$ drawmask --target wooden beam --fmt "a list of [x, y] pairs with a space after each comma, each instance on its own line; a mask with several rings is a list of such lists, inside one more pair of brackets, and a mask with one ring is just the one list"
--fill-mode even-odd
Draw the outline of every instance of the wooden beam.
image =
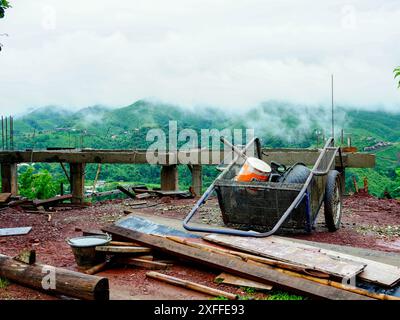
[[10, 193], [13, 195], [17, 195], [18, 193], [18, 183], [17, 164], [15, 163], [2, 163], [1, 166], [1, 173], [2, 189], [2, 193]]
[[361, 299], [370, 299], [367, 297], [335, 288], [322, 285], [306, 279], [296, 278], [275, 270], [267, 266], [261, 268], [243, 261], [239, 258], [232, 258], [217, 253], [204, 251], [200, 249], [184, 245], [165, 238], [149, 235], [117, 226], [113, 225], [105, 228], [103, 231], [119, 236], [123, 238], [138, 242], [166, 253], [214, 268], [223, 270], [229, 273], [264, 283], [273, 285], [282, 289], [318, 298], [333, 299], [341, 300], [346, 299], [354, 300]]
[[161, 171], [161, 190], [164, 191], [174, 191], [179, 189], [178, 184], [178, 174], [177, 165], [171, 165], [167, 166], [162, 166]]
[[83, 163], [70, 163], [70, 171], [72, 200], [70, 201], [73, 203], [83, 203], [84, 199], [84, 194], [85, 172], [85, 164]]
[[73, 198], [74, 197], [70, 194], [66, 194], [68, 195], [57, 196], [47, 199], [33, 200], [33, 204], [36, 206], [49, 206], [56, 203], [61, 202], [65, 200], [69, 200]]

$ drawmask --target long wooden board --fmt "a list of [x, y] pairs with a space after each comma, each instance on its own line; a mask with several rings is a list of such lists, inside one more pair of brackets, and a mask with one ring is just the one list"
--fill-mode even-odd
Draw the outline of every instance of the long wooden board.
[[254, 254], [302, 266], [311, 269], [327, 273], [340, 278], [352, 278], [363, 271], [367, 264], [331, 256], [325, 253], [321, 253], [318, 248], [299, 248], [296, 243], [291, 242], [283, 243], [275, 241], [272, 237], [264, 238], [258, 238], [231, 236], [216, 234], [211, 234], [204, 237], [205, 240]]
[[146, 234], [114, 225], [103, 228], [103, 231], [110, 233], [121, 238], [139, 242], [145, 245], [169, 254], [191, 261], [228, 272], [229, 273], [278, 287], [282, 289], [313, 297], [328, 299], [343, 300], [371, 300], [371, 298], [329, 286], [319, 284], [310, 280], [293, 277], [275, 270], [269, 266], [261, 267], [242, 261], [241, 258], [235, 258], [213, 252], [209, 252], [172, 241], [165, 238]]
[[146, 247], [142, 247], [120, 246], [107, 246], [103, 245], [105, 246], [96, 246], [96, 251], [114, 253], [146, 253], [151, 252], [151, 249]]
[[[367, 265], [366, 267], [357, 277], [362, 280], [369, 282], [378, 284], [389, 287], [396, 285], [400, 280], [400, 267], [398, 267], [380, 262], [348, 254], [342, 253], [337, 251], [320, 248], [317, 249], [321, 252], [333, 256], [345, 259], [350, 259]], [[296, 242], [296, 244], [299, 248], [312, 249], [316, 249], [317, 247], [310, 245]], [[281, 237], [274, 237], [274, 241], [285, 244], [289, 241]]]

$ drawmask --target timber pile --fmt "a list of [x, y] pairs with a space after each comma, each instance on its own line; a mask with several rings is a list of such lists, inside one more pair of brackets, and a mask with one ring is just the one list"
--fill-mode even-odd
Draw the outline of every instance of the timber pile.
[[[372, 261], [304, 245], [300, 245], [287, 239], [277, 237], [261, 238], [250, 238], [219, 235], [207, 235], [204, 240], [214, 243], [209, 244], [191, 239], [172, 236], [158, 236], [146, 234], [119, 226], [111, 225], [102, 230], [127, 241], [131, 241], [164, 253], [189, 261], [194, 262], [223, 271], [231, 281], [239, 283], [250, 280], [268, 288], [273, 287], [317, 298], [344, 300], [368, 300], [372, 299], [395, 300], [400, 298], [383, 294], [373, 293], [364, 289], [344, 284], [346, 280], [353, 278], [366, 280], [383, 285], [394, 285], [400, 278], [400, 269]], [[378, 270], [377, 264], [386, 271], [391, 274], [386, 276]]]

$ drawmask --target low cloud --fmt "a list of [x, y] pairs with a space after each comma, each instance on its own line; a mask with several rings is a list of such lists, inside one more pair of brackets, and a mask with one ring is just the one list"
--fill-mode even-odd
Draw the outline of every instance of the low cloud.
[[392, 69], [400, 64], [399, 27], [400, 3], [394, 0], [376, 1], [368, 0], [316, 2], [309, 0], [295, 2], [291, 1], [240, 0], [236, 1], [210, 0], [135, 1], [121, 0], [111, 4], [104, 0], [87, 0], [74, 7], [69, 1], [41, 0], [35, 1], [19, 0], [14, 2], [5, 19], [1, 21], [0, 33], [7, 32], [10, 36], [1, 38], [4, 47], [0, 55], [2, 113], [22, 112], [33, 106], [60, 105], [70, 108], [80, 108], [91, 105], [123, 106], [144, 98], [187, 106], [210, 105], [239, 110], [256, 106], [262, 102], [273, 99], [303, 104], [330, 104], [330, 74], [335, 74], [335, 99], [337, 103], [392, 110], [400, 110], [400, 93], [393, 78]]

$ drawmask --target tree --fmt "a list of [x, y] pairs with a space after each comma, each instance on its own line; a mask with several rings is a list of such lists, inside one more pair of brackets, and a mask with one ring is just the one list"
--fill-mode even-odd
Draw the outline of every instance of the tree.
[[[398, 68], [395, 68], [393, 72], [394, 72], [395, 76], [394, 75], [395, 80], [396, 78], [400, 78], [400, 67], [396, 67]], [[400, 81], [399, 79], [398, 88], [400, 88]]]
[[19, 180], [19, 184], [20, 194], [30, 199], [45, 199], [53, 197], [57, 194], [57, 189], [59, 185], [59, 181], [54, 181], [52, 175], [46, 170], [42, 170], [37, 173], [34, 173], [34, 167], [29, 167], [25, 172], [21, 174]]
[[0, 0], [0, 18], [4, 18], [5, 12], [5, 10], [11, 7], [8, 1], [9, 0]]

